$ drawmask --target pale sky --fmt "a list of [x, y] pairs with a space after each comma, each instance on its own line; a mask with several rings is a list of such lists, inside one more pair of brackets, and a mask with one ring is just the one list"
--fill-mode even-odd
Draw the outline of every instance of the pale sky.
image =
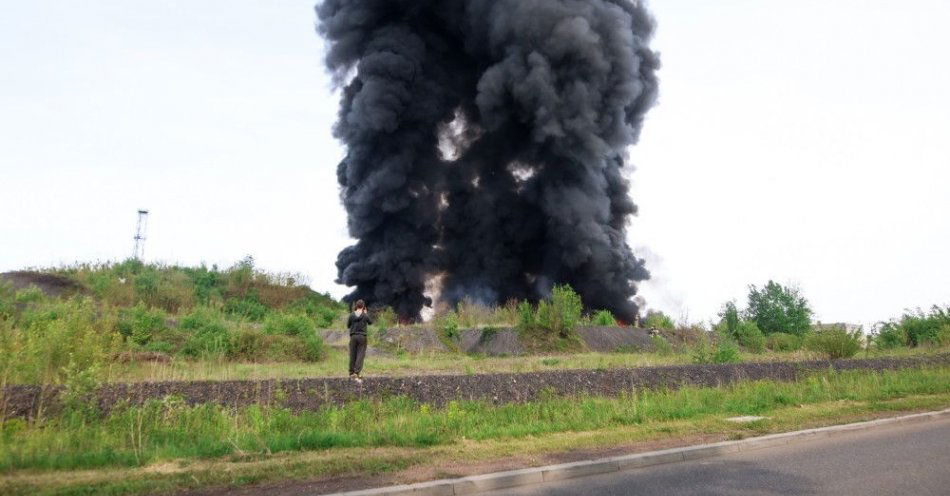
[[[942, 0], [876, 1], [741, 1], [666, 0], [651, 2], [659, 26], [653, 46], [662, 53], [661, 98], [648, 116], [640, 143], [631, 149], [633, 196], [641, 208], [628, 236], [638, 255], [647, 257], [656, 278], [641, 289], [650, 305], [691, 321], [711, 319], [726, 299], [744, 301], [748, 285], [774, 280], [799, 286], [821, 320], [867, 323], [896, 316], [905, 308], [950, 303], [950, 194], [950, 56], [950, 3]], [[311, 0], [69, 1], [33, 0], [5, 4], [0, 32], [0, 271], [84, 261], [119, 260], [131, 255], [137, 208], [151, 209], [145, 259], [172, 263], [229, 265], [249, 253], [267, 270], [303, 272], [315, 289], [342, 296], [347, 290], [334, 284], [336, 253], [349, 243], [334, 173], [344, 149], [330, 136], [338, 101], [324, 71]]]

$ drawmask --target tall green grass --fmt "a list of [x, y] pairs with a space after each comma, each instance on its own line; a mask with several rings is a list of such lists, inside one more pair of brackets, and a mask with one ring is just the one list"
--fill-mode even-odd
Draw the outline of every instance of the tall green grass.
[[880, 372], [821, 372], [797, 382], [754, 381], [717, 389], [689, 387], [673, 391], [637, 391], [618, 398], [586, 397], [571, 398], [547, 396], [531, 403], [496, 406], [483, 402], [452, 402], [440, 409], [399, 397], [380, 402], [362, 401], [299, 414], [277, 405], [230, 409], [213, 405], [188, 406], [172, 398], [137, 407], [122, 408], [102, 419], [80, 409], [30, 423], [15, 419], [0, 423], [0, 472], [28, 469], [50, 470], [144, 465], [165, 460], [221, 457], [227, 455], [260, 455], [291, 451], [384, 446], [418, 447], [453, 443], [465, 439], [481, 440], [517, 438], [569, 431], [584, 431], [660, 421], [714, 416], [760, 414], [785, 406], [844, 400], [877, 402], [910, 395], [950, 393], [950, 367]]

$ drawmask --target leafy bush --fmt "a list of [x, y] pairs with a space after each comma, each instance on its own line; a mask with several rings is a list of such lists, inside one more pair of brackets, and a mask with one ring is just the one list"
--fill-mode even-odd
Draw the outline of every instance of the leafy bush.
[[724, 304], [722, 310], [719, 314], [721, 318], [720, 324], [720, 328], [724, 330], [729, 336], [737, 336], [739, 325], [742, 319], [734, 301], [729, 301]]
[[671, 330], [675, 328], [675, 324], [672, 318], [659, 311], [649, 311], [642, 323], [643, 326], [647, 328], [653, 328], [665, 330]]
[[879, 335], [879, 346], [882, 340], [888, 346], [897, 346], [897, 341], [902, 341], [907, 345], [913, 346], [950, 344], [945, 337], [946, 333], [945, 328], [950, 327], [950, 307], [945, 309], [935, 305], [927, 314], [919, 309], [915, 312], [907, 312], [898, 321], [894, 321], [884, 324]]
[[228, 298], [225, 302], [225, 310], [228, 314], [244, 318], [251, 321], [260, 321], [265, 317], [268, 312], [268, 308], [258, 300], [256, 293], [251, 292], [242, 298]]
[[717, 345], [712, 358], [713, 363], [721, 364], [726, 363], [736, 363], [741, 361], [741, 358], [738, 347], [734, 341], [730, 339], [721, 339]]
[[27, 383], [58, 383], [67, 382], [81, 376], [87, 382], [98, 377], [112, 355], [121, 347], [121, 336], [114, 332], [115, 324], [115, 314], [98, 309], [88, 298], [47, 303], [31, 312], [31, 317], [15, 326], [7, 319], [0, 321], [5, 328], [0, 328], [0, 380]]
[[712, 363], [714, 351], [708, 337], [703, 333], [691, 350], [690, 356], [693, 363], [702, 364]]
[[738, 322], [735, 332], [735, 338], [741, 346], [754, 353], [762, 353], [765, 349], [765, 337], [754, 321], [747, 321], [743, 320]]
[[517, 321], [515, 327], [518, 332], [526, 332], [535, 329], [537, 325], [535, 311], [531, 304], [526, 301], [522, 301], [517, 306]]
[[157, 272], [154, 270], [147, 270], [136, 276], [134, 280], [134, 287], [136, 295], [141, 301], [154, 302], [158, 293], [159, 283], [159, 278]]
[[568, 285], [560, 285], [553, 287], [549, 299], [541, 301], [538, 307], [536, 320], [539, 327], [548, 332], [563, 338], [571, 336], [581, 318], [583, 306], [580, 296]]
[[372, 320], [377, 329], [382, 330], [386, 330], [393, 327], [397, 323], [398, 319], [395, 311], [391, 307], [387, 306], [376, 310]]
[[219, 286], [224, 281], [221, 273], [217, 270], [217, 266], [213, 266], [210, 271], [206, 266], [202, 265], [194, 269], [186, 270], [186, 272], [192, 280], [194, 296], [198, 303], [206, 305], [210, 304], [213, 298], [221, 296]]
[[750, 319], [755, 321], [759, 329], [766, 335], [778, 332], [786, 333], [802, 336], [810, 329], [812, 312], [806, 299], [800, 295], [798, 290], [793, 288], [787, 288], [770, 280], [760, 291], [756, 286], [750, 286], [747, 312]]
[[938, 331], [936, 344], [942, 346], [946, 346], [950, 345], [950, 325], [945, 325]]
[[288, 314], [282, 313], [271, 313], [265, 320], [263, 324], [263, 329], [265, 333], [275, 335], [301, 336], [314, 333], [314, 324], [309, 318], [303, 315]]
[[773, 333], [766, 337], [765, 345], [769, 350], [782, 352], [787, 351], [795, 351], [801, 349], [803, 341], [801, 337], [795, 335], [784, 333]]
[[116, 325], [116, 329], [124, 336], [139, 345], [145, 345], [151, 341], [154, 336], [165, 329], [166, 316], [164, 312], [158, 309], [150, 309], [143, 303], [139, 303], [133, 307], [121, 310], [119, 314], [119, 319]]
[[37, 286], [31, 286], [16, 292], [15, 299], [16, 303], [21, 304], [34, 304], [43, 301], [45, 297], [44, 293]]
[[904, 346], [909, 346], [911, 343], [906, 331], [903, 327], [892, 323], [887, 323], [882, 326], [879, 332], [874, 339], [874, 344], [881, 349], [891, 349]]
[[711, 344], [708, 336], [704, 333], [693, 348], [691, 354], [691, 358], [693, 362], [698, 364], [723, 363], [735, 363], [741, 361], [741, 357], [737, 345], [733, 340], [726, 337], [721, 337], [715, 347]]
[[613, 327], [617, 325], [617, 322], [615, 318], [612, 313], [606, 310], [602, 310], [595, 313], [591, 321], [592, 325], [599, 326], [604, 326]]
[[304, 347], [302, 355], [299, 355], [301, 359], [308, 362], [315, 362], [323, 359], [326, 355], [326, 347], [322, 338], [313, 333], [304, 336], [303, 339]]
[[251, 361], [256, 361], [263, 358], [267, 355], [267, 351], [265, 344], [269, 336], [257, 329], [241, 329], [234, 334], [231, 347], [228, 351], [230, 358]]
[[841, 328], [836, 327], [834, 328], [821, 330], [809, 335], [805, 338], [804, 344], [807, 349], [825, 354], [830, 360], [845, 358], [849, 358], [855, 355], [861, 346], [861, 330], [849, 332]]
[[664, 356], [669, 355], [673, 353], [673, 347], [663, 336], [655, 335], [650, 337], [655, 352], [659, 354]]
[[446, 339], [454, 340], [458, 338], [460, 334], [459, 325], [459, 320], [458, 315], [454, 312], [450, 311], [443, 315], [439, 320], [439, 330]]
[[16, 307], [16, 293], [11, 284], [5, 281], [0, 281], [0, 319], [12, 318]]
[[206, 307], [198, 307], [181, 319], [180, 328], [189, 333], [187, 340], [181, 350], [183, 354], [194, 357], [221, 356], [227, 355], [232, 345], [230, 332], [222, 316], [217, 312]]
[[325, 329], [331, 327], [336, 320], [342, 315], [342, 308], [334, 303], [328, 296], [311, 293], [289, 305], [288, 310], [293, 312], [305, 314], [312, 319], [318, 328]]
[[315, 362], [322, 359], [326, 354], [326, 348], [322, 339], [313, 332], [297, 334], [271, 333], [258, 329], [242, 329], [234, 333], [231, 347], [228, 351], [228, 357], [235, 360], [256, 361], [297, 361]]

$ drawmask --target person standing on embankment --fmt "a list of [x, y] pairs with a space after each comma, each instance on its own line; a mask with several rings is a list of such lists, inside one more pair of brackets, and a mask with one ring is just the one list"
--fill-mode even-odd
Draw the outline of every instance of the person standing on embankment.
[[349, 376], [359, 382], [363, 381], [361, 373], [367, 348], [367, 328], [372, 323], [364, 301], [362, 300], [357, 300], [354, 305], [354, 311], [349, 315], [347, 325], [350, 337], [349, 348]]

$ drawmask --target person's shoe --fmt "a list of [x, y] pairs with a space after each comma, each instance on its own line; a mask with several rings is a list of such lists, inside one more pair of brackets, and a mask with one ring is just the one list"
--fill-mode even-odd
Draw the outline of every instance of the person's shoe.
[[355, 377], [355, 380], [358, 384], [362, 384], [363, 380], [362, 376], [359, 374], [358, 373]]
[[349, 376], [349, 378], [354, 380], [358, 379], [358, 375], [354, 373], [351, 373]]

